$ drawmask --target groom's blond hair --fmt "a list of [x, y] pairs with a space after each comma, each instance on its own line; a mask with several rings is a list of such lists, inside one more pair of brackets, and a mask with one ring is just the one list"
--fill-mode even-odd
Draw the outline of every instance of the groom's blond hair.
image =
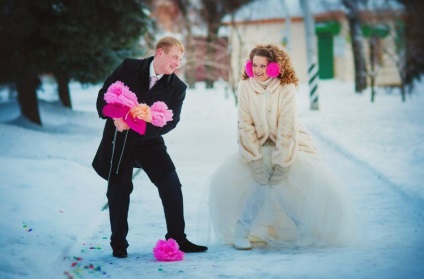
[[180, 51], [184, 53], [185, 49], [183, 44], [177, 39], [174, 37], [169, 36], [161, 38], [156, 44], [156, 46], [155, 50], [157, 50], [160, 48], [161, 48], [166, 52], [164, 53], [168, 53], [173, 46], [177, 47]]

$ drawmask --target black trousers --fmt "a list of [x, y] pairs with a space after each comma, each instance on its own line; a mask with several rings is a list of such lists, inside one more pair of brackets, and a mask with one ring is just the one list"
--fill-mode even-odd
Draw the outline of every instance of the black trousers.
[[[120, 250], [128, 248], [128, 243], [126, 239], [128, 232], [128, 215], [130, 200], [130, 195], [133, 190], [133, 184], [132, 180], [133, 168], [129, 168], [125, 173], [120, 183], [109, 182], [107, 193], [111, 231], [111, 246], [113, 250]], [[163, 205], [167, 228], [166, 239], [172, 238], [178, 241], [186, 238], [185, 232], [185, 224], [183, 210], [183, 199], [180, 181], [175, 170], [163, 177], [153, 182], [157, 188]], [[148, 171], [148, 169], [143, 170]]]

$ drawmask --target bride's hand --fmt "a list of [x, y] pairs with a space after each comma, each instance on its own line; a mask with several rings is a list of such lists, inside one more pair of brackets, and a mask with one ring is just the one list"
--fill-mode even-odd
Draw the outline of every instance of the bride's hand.
[[279, 165], [276, 165], [274, 169], [273, 175], [272, 173], [269, 183], [272, 185], [276, 185], [278, 184], [282, 181], [284, 174], [284, 168]]
[[261, 185], [265, 185], [269, 183], [269, 176], [261, 159], [258, 160], [252, 161], [248, 163], [252, 171], [254, 178], [255, 182], [256, 182]]

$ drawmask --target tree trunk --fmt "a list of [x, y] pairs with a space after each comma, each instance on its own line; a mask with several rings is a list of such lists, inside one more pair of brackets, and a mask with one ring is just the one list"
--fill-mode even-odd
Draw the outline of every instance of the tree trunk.
[[377, 58], [376, 56], [377, 54], [376, 49], [377, 39], [375, 36], [371, 36], [369, 40], [370, 54], [370, 71], [371, 91], [371, 102], [374, 102], [375, 98], [375, 89], [376, 71]]
[[358, 2], [349, 0], [344, 0], [343, 3], [349, 11], [347, 14], [348, 19], [351, 38], [352, 49], [354, 58], [355, 80], [355, 92], [360, 93], [367, 88], [367, 80], [366, 61], [364, 52], [362, 31], [361, 28], [361, 22], [359, 17]]
[[290, 56], [291, 54], [291, 20], [290, 11], [287, 5], [285, 0], [282, 0], [282, 3], [283, 9], [285, 12], [284, 32], [283, 40], [283, 45], [286, 51]]
[[[210, 65], [210, 63], [206, 63], [205, 68], [205, 87], [209, 89], [212, 89], [214, 80], [213, 81], [214, 72], [215, 68]], [[212, 41], [208, 35], [207, 41], [206, 52], [206, 56], [208, 61], [212, 62], [215, 52], [213, 47], [211, 47]]]
[[406, 95], [404, 83], [402, 81], [401, 88], [400, 87], [401, 91], [402, 102], [405, 102], [406, 100]]
[[58, 86], [58, 91], [60, 100], [63, 106], [67, 107], [72, 109], [72, 104], [70, 95], [69, 84], [70, 79], [65, 75], [67, 74], [56, 74], [56, 78]]
[[352, 48], [354, 57], [355, 79], [355, 92], [359, 93], [366, 89], [367, 85], [366, 74], [366, 68], [364, 51], [363, 46], [363, 38], [359, 21], [351, 18], [349, 18], [349, 22], [351, 38]]
[[[236, 24], [235, 19], [235, 15], [233, 12], [231, 15], [231, 33], [234, 33], [235, 35], [231, 35], [229, 36], [231, 40], [229, 43], [229, 46], [233, 45], [237, 45], [239, 50], [236, 57], [232, 52], [231, 56], [235, 56], [236, 62], [230, 63], [229, 76], [229, 81], [235, 102], [236, 106], [238, 104], [238, 100], [237, 89], [240, 76], [244, 69], [244, 60], [247, 57], [243, 57], [243, 51], [245, 44], [244, 38], [240, 29], [244, 26]], [[231, 52], [231, 48], [229, 51]]]
[[38, 103], [37, 95], [36, 91], [40, 84], [40, 81], [38, 77], [34, 75], [27, 76], [23, 76], [16, 82], [18, 97], [18, 101], [20, 106], [21, 114], [31, 122], [36, 124], [42, 126], [39, 110]]
[[[209, 26], [208, 25], [207, 45], [206, 52], [207, 60], [210, 62], [214, 61], [215, 53], [215, 49], [216, 48], [212, 47], [213, 39], [213, 27]], [[210, 65], [212, 63], [207, 63], [205, 67], [205, 85], [207, 89], [212, 89], [214, 86], [214, 81], [213, 77], [215, 76], [214, 70], [215, 72], [215, 68]]]
[[188, 57], [187, 62], [184, 73], [185, 75], [185, 79], [188, 85], [191, 89], [195, 88], [196, 78], [196, 64], [194, 59], [195, 55], [195, 41], [194, 37], [192, 33], [192, 24], [190, 20], [188, 15], [189, 11], [192, 7], [191, 6], [190, 0], [179, 0], [175, 1], [182, 16], [182, 25], [184, 30], [186, 34], [185, 38], [186, 52], [186, 57]]
[[196, 72], [195, 53], [195, 40], [192, 36], [190, 31], [186, 39], [187, 49], [188, 54], [185, 56], [189, 57], [187, 61], [186, 69], [185, 73], [186, 81], [191, 89], [195, 88], [196, 78]]

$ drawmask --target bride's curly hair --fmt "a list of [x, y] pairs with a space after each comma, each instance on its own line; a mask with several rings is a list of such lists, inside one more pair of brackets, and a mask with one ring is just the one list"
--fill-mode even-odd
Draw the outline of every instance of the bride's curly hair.
[[[298, 86], [298, 78], [293, 67], [289, 56], [287, 52], [273, 44], [257, 44], [251, 51], [248, 58], [252, 61], [254, 56], [262, 56], [267, 58], [268, 62], [277, 62], [280, 66], [280, 72], [277, 78], [279, 78], [281, 84], [286, 84], [293, 83]], [[245, 80], [249, 78], [243, 66], [243, 71], [241, 79]]]

